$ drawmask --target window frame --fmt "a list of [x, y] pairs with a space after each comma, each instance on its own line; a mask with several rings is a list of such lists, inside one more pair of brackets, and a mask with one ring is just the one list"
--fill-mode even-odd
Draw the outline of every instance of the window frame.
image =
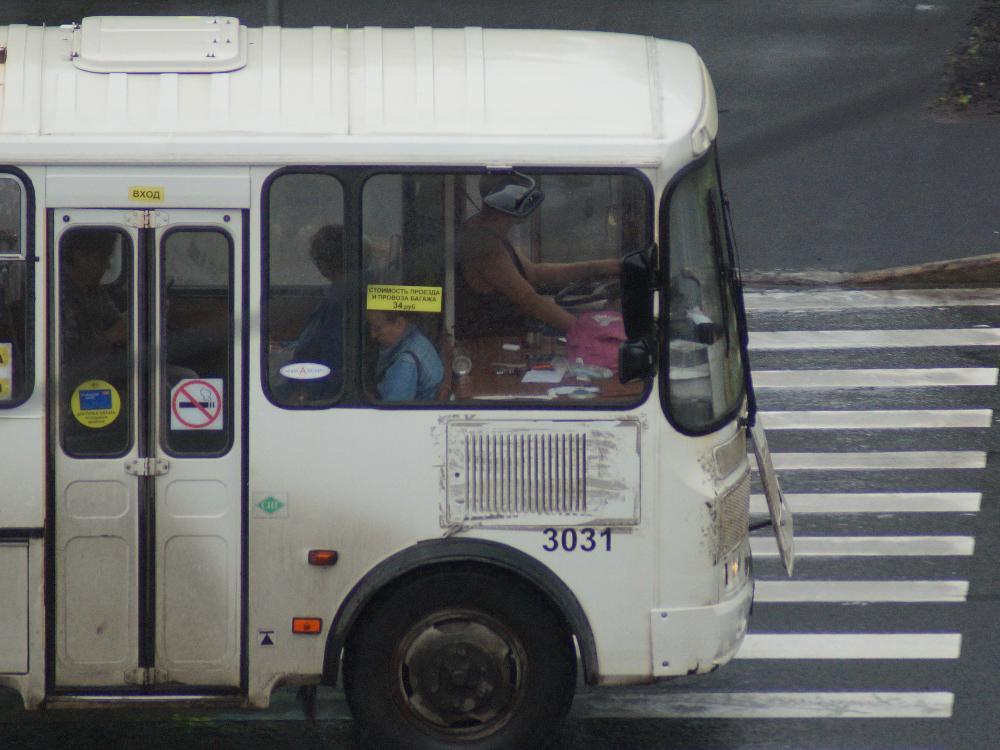
[[[78, 224], [69, 228], [60, 235], [59, 245], [71, 234], [92, 231], [102, 231], [116, 234], [122, 239], [120, 272], [126, 287], [125, 315], [128, 325], [125, 366], [125, 377], [128, 384], [126, 398], [122, 398], [120, 415], [124, 415], [126, 439], [122, 448], [116, 452], [110, 450], [87, 452], [72, 449], [68, 428], [72, 424], [64, 412], [60, 419], [57, 438], [59, 447], [67, 457], [83, 460], [95, 460], [121, 458], [129, 454], [142, 439], [137, 430], [140, 418], [135, 406], [140, 403], [137, 391], [142, 386], [133, 376], [136, 368], [138, 352], [135, 343], [135, 335], [138, 322], [134, 312], [141, 293], [135, 283], [137, 270], [136, 266], [140, 261], [141, 248], [145, 245], [140, 235], [134, 241], [132, 234], [122, 226], [107, 224]], [[59, 300], [59, 318], [53, 318], [50, 331], [59, 331], [60, 335], [56, 343], [61, 381], [65, 380], [67, 373], [62, 327], [63, 303]], [[64, 257], [62, 250], [53, 242], [52, 267], [56, 275], [57, 287], [60, 298], [65, 290]], [[56, 403], [61, 411], [70, 404], [63, 402], [65, 394], [60, 386], [56, 393]]]
[[[235, 358], [235, 315], [236, 283], [235, 270], [237, 251], [233, 236], [221, 226], [213, 225], [184, 224], [170, 227], [164, 232], [156, 236], [158, 269], [157, 309], [151, 312], [157, 321], [160, 346], [156, 356], [156, 364], [162, 381], [157, 406], [161, 415], [158, 442], [165, 454], [178, 458], [217, 458], [227, 455], [232, 449], [235, 442], [233, 413], [239, 395], [235, 386], [236, 363]], [[166, 387], [168, 366], [166, 346], [169, 342], [168, 322], [167, 257], [167, 243], [172, 236], [192, 233], [220, 235], [227, 247], [227, 275], [226, 371], [224, 377], [224, 391], [222, 399], [224, 442], [220, 448], [211, 450], [193, 449], [184, 451], [171, 443], [169, 422], [171, 410], [170, 399], [170, 389]]]
[[[261, 388], [268, 402], [279, 409], [293, 411], [310, 411], [330, 409], [339, 406], [357, 406], [356, 348], [359, 341], [354, 313], [356, 293], [354, 289], [359, 267], [359, 250], [354, 246], [361, 243], [354, 236], [354, 228], [348, 219], [356, 202], [352, 194], [352, 168], [319, 165], [284, 166], [266, 175], [261, 188], [260, 242], [261, 246], [261, 288], [260, 355], [259, 366]], [[271, 289], [271, 192], [273, 185], [284, 176], [301, 174], [324, 175], [334, 178], [341, 188], [343, 204], [344, 260], [345, 294], [343, 356], [344, 378], [339, 394], [329, 401], [313, 404], [301, 404], [285, 403], [272, 389], [269, 376], [270, 371]]]
[[[576, 400], [540, 402], [532, 399], [488, 400], [467, 400], [383, 402], [366, 392], [363, 354], [367, 335], [364, 329], [363, 308], [365, 295], [362, 286], [364, 216], [363, 193], [368, 180], [381, 175], [432, 174], [451, 175], [484, 175], [490, 170], [482, 164], [426, 165], [387, 164], [354, 166], [314, 164], [282, 167], [266, 175], [261, 188], [261, 264], [260, 382], [266, 399], [277, 408], [293, 411], [359, 407], [372, 409], [462, 411], [530, 410], [619, 411], [638, 407], [650, 397], [655, 379], [650, 375], [638, 396], [627, 401]], [[289, 174], [324, 174], [338, 180], [343, 191], [345, 277], [344, 385], [338, 398], [323, 404], [286, 404], [276, 397], [270, 386], [268, 342], [270, 334], [270, 266], [271, 188], [278, 179]], [[642, 228], [644, 247], [652, 245], [656, 234], [655, 219], [657, 212], [655, 186], [642, 168], [633, 166], [609, 167], [520, 165], [512, 168], [536, 175], [620, 176], [637, 179], [645, 197], [646, 219]], [[451, 376], [451, 364], [443, 361], [446, 378]]]
[[[0, 164], [0, 178], [12, 178], [20, 185], [22, 198], [20, 209], [21, 230], [19, 238], [19, 249], [17, 253], [0, 253], [0, 261], [13, 262], [21, 262], [25, 264], [24, 347], [23, 355], [24, 371], [19, 381], [27, 385], [20, 395], [16, 389], [12, 389], [11, 400], [0, 401], [0, 410], [7, 410], [17, 408], [30, 400], [34, 394], [36, 382], [36, 310], [37, 298], [35, 286], [37, 282], [36, 267], [40, 259], [35, 252], [35, 194], [32, 182], [25, 172], [13, 165]], [[14, 375], [14, 362], [11, 362], [12, 376]]]
[[[747, 399], [746, 373], [748, 365], [742, 341], [746, 334], [738, 310], [736, 295], [741, 291], [732, 283], [738, 270], [735, 259], [734, 242], [725, 213], [725, 195], [718, 155], [717, 142], [713, 141], [708, 150], [700, 157], [680, 169], [669, 181], [661, 196], [659, 210], [660, 264], [664, 286], [661, 291], [658, 315], [660, 322], [656, 354], [660, 360], [660, 392], [661, 408], [672, 427], [685, 436], [698, 437], [716, 432], [737, 418]], [[667, 289], [671, 279], [670, 208], [673, 195], [687, 177], [708, 164], [714, 164], [715, 181], [721, 210], [716, 218], [719, 227], [710, 227], [711, 236], [726, 243], [724, 247], [715, 248], [714, 254], [720, 264], [716, 271], [722, 303], [722, 317], [729, 350], [735, 351], [740, 371], [740, 389], [729, 409], [701, 427], [693, 428], [679, 420], [672, 409], [670, 389], [670, 358], [669, 353], [670, 333], [668, 325], [671, 301]], [[736, 338], [730, 339], [728, 321], [735, 322]], [[725, 309], [727, 300], [732, 306], [731, 310]], [[712, 214], [705, 208], [706, 216]]]
[[[648, 399], [652, 391], [654, 379], [651, 375], [646, 381], [642, 390], [634, 399], [609, 401], [568, 399], [563, 402], [556, 400], [540, 402], [529, 398], [444, 400], [392, 402], [379, 399], [361, 389], [364, 405], [370, 408], [388, 410], [438, 410], [457, 411], [474, 409], [478, 411], [534, 411], [545, 410], [596, 411], [619, 411], [638, 407]], [[647, 215], [644, 230], [646, 247], [652, 244], [655, 235], [654, 220], [656, 211], [654, 186], [646, 174], [637, 167], [556, 167], [513, 165], [513, 170], [541, 177], [547, 175], [616, 176], [637, 178], [645, 194]], [[380, 175], [431, 174], [480, 176], [491, 171], [481, 165], [424, 166], [420, 165], [378, 165], [358, 172], [357, 204], [360, 235], [364, 234], [363, 217], [364, 208], [363, 193], [365, 184], [371, 179]], [[362, 361], [358, 373], [364, 379], [368, 373], [362, 369], [370, 364]], [[443, 362], [446, 377], [451, 377], [451, 362]], [[367, 332], [361, 330], [361, 346], [367, 341]], [[364, 250], [362, 246], [359, 251], [362, 262]]]

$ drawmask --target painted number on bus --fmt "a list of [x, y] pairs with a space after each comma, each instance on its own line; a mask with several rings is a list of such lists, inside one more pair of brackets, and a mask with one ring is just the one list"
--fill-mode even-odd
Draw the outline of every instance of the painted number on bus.
[[549, 552], [560, 550], [571, 552], [575, 551], [590, 552], [597, 550], [611, 552], [611, 528], [606, 528], [599, 531], [590, 527], [578, 529], [574, 528], [567, 528], [561, 529], [549, 528], [543, 529], [545, 539], [542, 549]]

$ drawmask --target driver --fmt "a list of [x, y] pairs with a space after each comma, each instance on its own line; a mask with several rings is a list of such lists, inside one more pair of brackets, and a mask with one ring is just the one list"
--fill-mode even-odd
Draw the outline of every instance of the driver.
[[576, 321], [575, 316], [536, 290], [541, 287], [562, 287], [573, 282], [617, 276], [620, 266], [619, 259], [607, 259], [566, 263], [533, 263], [519, 254], [507, 237], [513, 227], [528, 217], [542, 202], [544, 195], [531, 177], [517, 172], [482, 175], [479, 185], [483, 208], [464, 225], [460, 242], [455, 289], [456, 322], [455, 333], [460, 338], [517, 335], [538, 327], [536, 321], [561, 333], [567, 333]]

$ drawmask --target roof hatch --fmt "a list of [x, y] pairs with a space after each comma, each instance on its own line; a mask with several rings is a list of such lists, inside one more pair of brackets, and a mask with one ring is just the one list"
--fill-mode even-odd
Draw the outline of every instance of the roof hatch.
[[206, 73], [233, 71], [245, 67], [247, 55], [246, 36], [237, 18], [221, 16], [94, 16], [84, 18], [80, 26], [73, 29], [73, 62], [77, 68], [91, 72], [110, 73], [114, 72], [137, 73], [201, 72]]

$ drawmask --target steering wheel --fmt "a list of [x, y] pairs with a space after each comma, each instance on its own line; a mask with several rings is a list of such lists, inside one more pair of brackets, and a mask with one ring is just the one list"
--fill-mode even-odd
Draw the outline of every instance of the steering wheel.
[[554, 298], [555, 302], [564, 308], [571, 309], [587, 307], [599, 307], [610, 301], [615, 300], [621, 297], [621, 287], [619, 278], [577, 281], [569, 284], [557, 292]]

